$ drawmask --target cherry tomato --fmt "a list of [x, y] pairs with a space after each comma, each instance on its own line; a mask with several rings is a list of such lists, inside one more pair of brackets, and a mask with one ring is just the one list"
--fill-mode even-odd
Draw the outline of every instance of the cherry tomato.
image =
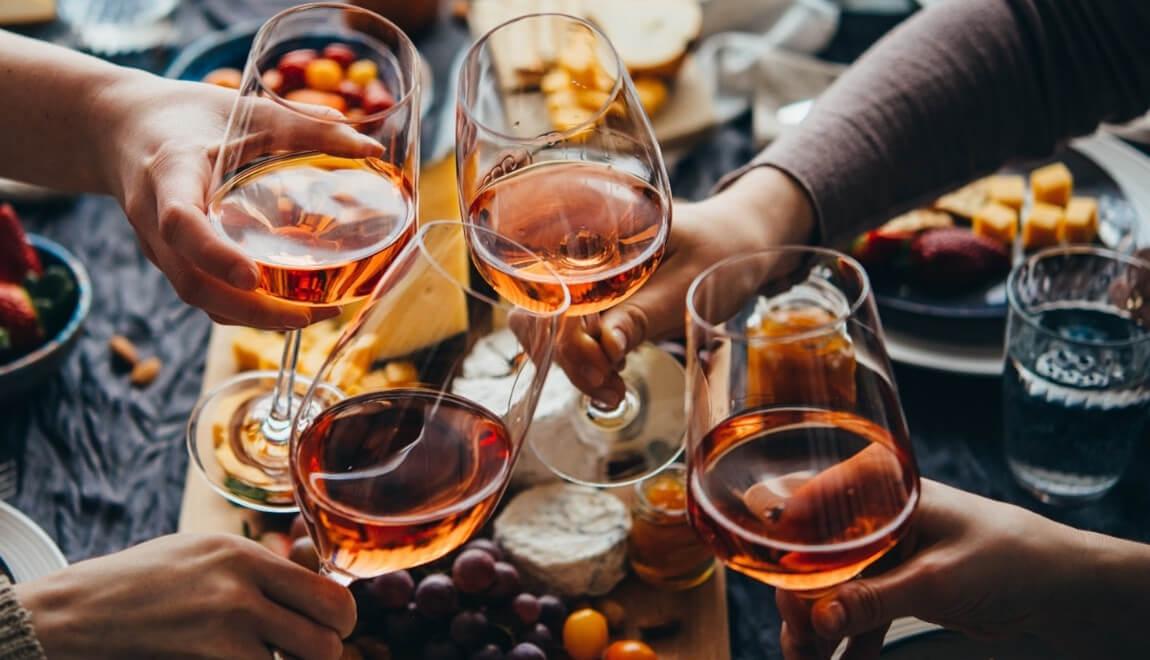
[[264, 72], [261, 77], [263, 85], [267, 90], [275, 94], [281, 94], [284, 90], [284, 79], [282, 73], [276, 69], [271, 69]]
[[322, 52], [323, 57], [337, 62], [342, 68], [346, 68], [352, 64], [356, 59], [356, 54], [354, 50], [346, 44], [338, 43], [331, 43], [324, 48]]
[[364, 98], [364, 91], [363, 87], [350, 80], [343, 80], [338, 87], [338, 92], [345, 100], [349, 108], [357, 108], [362, 106]]
[[318, 58], [308, 64], [305, 71], [305, 79], [307, 86], [315, 90], [327, 92], [336, 91], [343, 79], [342, 69], [336, 61], [324, 58]]
[[237, 89], [241, 86], [242, 74], [238, 69], [230, 68], [219, 68], [208, 73], [203, 80], [207, 83], [231, 89]]
[[317, 51], [310, 49], [299, 49], [284, 54], [279, 60], [277, 67], [283, 78], [284, 89], [289, 91], [303, 87], [305, 83], [305, 74], [308, 64], [318, 57]]
[[630, 640], [616, 642], [610, 645], [603, 656], [603, 660], [657, 660], [657, 654], [646, 644], [640, 641]]
[[606, 618], [594, 609], [584, 608], [574, 612], [567, 617], [563, 629], [563, 646], [573, 660], [598, 660], [608, 644], [608, 626]]
[[347, 78], [352, 81], [362, 86], [366, 86], [370, 81], [375, 80], [378, 76], [378, 70], [377, 65], [372, 60], [362, 59], [351, 64], [347, 70]]
[[363, 108], [366, 113], [371, 114], [375, 114], [391, 108], [395, 103], [395, 99], [382, 83], [378, 80], [372, 80], [364, 87], [363, 104]]
[[308, 89], [299, 89], [288, 93], [285, 97], [287, 100], [299, 103], [318, 105], [330, 107], [343, 113], [347, 111], [347, 106], [345, 100], [340, 95]]

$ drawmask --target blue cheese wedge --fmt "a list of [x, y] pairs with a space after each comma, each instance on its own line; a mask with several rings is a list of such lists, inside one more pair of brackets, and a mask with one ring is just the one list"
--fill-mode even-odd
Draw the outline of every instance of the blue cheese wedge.
[[535, 487], [516, 496], [494, 522], [494, 537], [525, 577], [565, 596], [603, 595], [612, 590], [626, 575], [626, 545], [631, 526], [630, 512], [619, 499], [605, 492], [565, 483], [558, 483]]

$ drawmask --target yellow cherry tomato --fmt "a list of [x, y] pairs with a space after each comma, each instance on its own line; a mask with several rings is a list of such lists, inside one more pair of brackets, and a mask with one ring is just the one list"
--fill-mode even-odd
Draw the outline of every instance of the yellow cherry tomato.
[[329, 92], [336, 91], [343, 79], [342, 69], [338, 63], [333, 60], [325, 58], [318, 58], [308, 63], [305, 70], [305, 81], [307, 86], [313, 90]]
[[602, 660], [657, 660], [657, 655], [648, 645], [640, 641], [630, 640], [626, 640], [613, 643], [607, 649]]
[[371, 81], [376, 79], [378, 75], [377, 65], [372, 60], [362, 59], [354, 62], [348, 67], [347, 74], [347, 78], [358, 85], [365, 86]]
[[590, 608], [585, 608], [571, 613], [565, 621], [563, 629], [563, 640], [564, 648], [573, 660], [598, 660], [608, 644], [608, 626], [606, 618], [600, 613]]

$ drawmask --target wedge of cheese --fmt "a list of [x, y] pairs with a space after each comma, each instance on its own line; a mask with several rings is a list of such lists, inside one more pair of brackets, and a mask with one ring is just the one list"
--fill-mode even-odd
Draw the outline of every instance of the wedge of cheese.
[[999, 202], [991, 202], [974, 215], [972, 222], [972, 230], [975, 234], [996, 240], [1008, 246], [1013, 244], [1018, 232], [1018, 214], [1015, 208], [1003, 204]]
[[698, 0], [583, 0], [587, 17], [603, 31], [615, 47], [621, 59], [632, 75], [649, 75], [670, 78], [678, 71], [689, 46], [699, 36], [702, 25], [702, 11]]
[[1072, 197], [1065, 210], [1065, 218], [1061, 228], [1060, 238], [1062, 242], [1084, 244], [1091, 243], [1096, 240], [1098, 232], [1098, 208], [1097, 199], [1090, 197]]
[[375, 362], [404, 356], [465, 331], [468, 327], [466, 296], [460, 285], [467, 286], [469, 281], [469, 256], [461, 225], [456, 228], [439, 227], [427, 237], [422, 258], [397, 265], [408, 269], [403, 276], [419, 285], [382, 292], [365, 311], [363, 332], [374, 334], [373, 358]]
[[1072, 195], [1073, 187], [1073, 177], [1069, 169], [1062, 162], [1056, 162], [1033, 171], [1030, 175], [1030, 185], [1034, 201], [1063, 207], [1067, 205]]
[[1031, 250], [1056, 245], [1061, 241], [1059, 237], [1065, 216], [1063, 209], [1059, 206], [1039, 202], [1035, 202], [1024, 217], [1022, 228], [1022, 238], [1024, 249]]
[[1019, 175], [996, 175], [988, 178], [988, 190], [990, 200], [999, 204], [1013, 209], [1016, 213], [1021, 210], [1025, 196], [1025, 185], [1023, 177]]

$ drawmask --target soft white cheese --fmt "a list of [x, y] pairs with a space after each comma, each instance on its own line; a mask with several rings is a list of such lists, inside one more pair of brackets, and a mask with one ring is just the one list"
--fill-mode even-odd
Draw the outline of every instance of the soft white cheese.
[[612, 590], [626, 575], [627, 538], [631, 528], [631, 518], [628, 509], [619, 499], [605, 492], [565, 483], [557, 483], [535, 487], [516, 496], [494, 522], [494, 537], [518, 568], [529, 578], [564, 596], [603, 595]]

